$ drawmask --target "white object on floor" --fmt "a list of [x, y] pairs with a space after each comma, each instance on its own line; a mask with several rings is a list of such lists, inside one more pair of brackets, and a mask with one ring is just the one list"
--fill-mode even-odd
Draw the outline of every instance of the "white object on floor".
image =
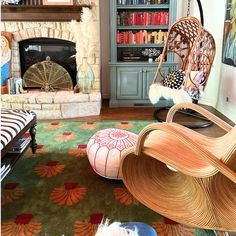
[[133, 230], [131, 230], [121, 226], [122, 224], [119, 222], [115, 222], [109, 225], [109, 220], [107, 219], [103, 222], [100, 224], [96, 233], [95, 236], [138, 236], [138, 232], [137, 229]]

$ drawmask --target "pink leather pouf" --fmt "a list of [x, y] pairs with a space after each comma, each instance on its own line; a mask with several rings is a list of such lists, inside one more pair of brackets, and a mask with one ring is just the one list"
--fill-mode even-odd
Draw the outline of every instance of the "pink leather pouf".
[[134, 146], [136, 142], [138, 136], [135, 134], [128, 131], [112, 128], [107, 128], [109, 129], [104, 129], [97, 132], [92, 136], [87, 145], [87, 153], [89, 161], [94, 171], [98, 174], [106, 178], [113, 179], [121, 179], [120, 166], [120, 161], [122, 153], [128, 149]]

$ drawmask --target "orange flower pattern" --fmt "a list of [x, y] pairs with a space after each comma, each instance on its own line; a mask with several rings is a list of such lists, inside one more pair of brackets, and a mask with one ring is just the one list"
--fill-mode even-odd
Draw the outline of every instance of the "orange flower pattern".
[[2, 235], [7, 236], [21, 236], [25, 235], [29, 236], [33, 236], [40, 232], [42, 227], [41, 223], [32, 221], [30, 220], [34, 217], [33, 216], [32, 214], [19, 214], [21, 215], [17, 215], [15, 220], [10, 221], [6, 221], [2, 223], [1, 231]]
[[54, 188], [54, 189], [50, 195], [50, 200], [54, 201], [56, 203], [60, 206], [62, 205], [66, 205], [70, 206], [78, 202], [83, 199], [87, 191], [87, 189], [83, 187], [77, 188], [78, 184], [79, 183], [73, 182], [67, 182], [69, 183], [64, 183], [64, 188]]
[[99, 224], [100, 224], [104, 217], [104, 214], [94, 214], [90, 215], [90, 220], [89, 222], [77, 221], [75, 222], [74, 227], [74, 236], [94, 236], [97, 230]]
[[49, 124], [44, 126], [44, 129], [49, 130], [47, 131], [55, 130], [59, 129], [63, 127], [63, 126], [64, 125], [59, 122], [52, 122]]
[[134, 126], [134, 125], [126, 121], [124, 121], [117, 123], [115, 126], [116, 128], [126, 130], [132, 129]]
[[80, 125], [80, 128], [86, 130], [91, 130], [95, 129], [99, 127], [99, 125], [93, 122], [87, 122], [85, 123]]
[[48, 165], [40, 165], [34, 168], [34, 170], [38, 176], [42, 177], [46, 177], [50, 178], [54, 176], [55, 176], [63, 171], [65, 167], [65, 165], [59, 165], [59, 161], [51, 161], [46, 164]]
[[154, 229], [155, 229], [158, 234], [158, 236], [166, 236], [166, 235], [170, 236], [183, 235], [189, 236], [193, 236], [195, 235], [195, 231], [193, 228], [189, 228], [189, 227], [178, 223], [166, 218], [164, 218], [164, 221], [153, 222], [152, 225]]
[[98, 226], [98, 224], [93, 224], [89, 222], [76, 221], [74, 225], [74, 236], [94, 236], [97, 230]]
[[2, 194], [1, 205], [4, 205], [13, 201], [19, 198], [24, 194], [24, 190], [23, 188], [19, 188], [19, 183], [6, 183], [3, 189], [2, 190]]
[[85, 144], [79, 144], [77, 148], [70, 148], [68, 152], [68, 154], [76, 158], [81, 157], [87, 156], [87, 150], [86, 152], [87, 145]]
[[139, 205], [139, 203], [129, 192], [125, 187], [120, 187], [122, 188], [115, 188], [113, 192], [115, 197], [120, 203], [125, 205], [127, 206], [132, 204], [137, 205]]
[[78, 136], [71, 132], [67, 131], [62, 134], [60, 134], [56, 136], [56, 140], [66, 142], [70, 141], [76, 138]]

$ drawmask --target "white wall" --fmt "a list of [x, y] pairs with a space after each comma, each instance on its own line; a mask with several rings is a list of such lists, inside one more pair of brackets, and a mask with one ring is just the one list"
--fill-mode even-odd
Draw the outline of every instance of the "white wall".
[[220, 83], [218, 101], [216, 108], [222, 113], [230, 119], [236, 123], [236, 68], [225, 64], [222, 64], [221, 69]]

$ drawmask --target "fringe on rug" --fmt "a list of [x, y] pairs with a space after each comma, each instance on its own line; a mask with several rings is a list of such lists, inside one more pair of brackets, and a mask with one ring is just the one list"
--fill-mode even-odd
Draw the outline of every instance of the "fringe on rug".
[[168, 87], [163, 86], [158, 84], [152, 84], [150, 87], [149, 94], [149, 98], [152, 104], [156, 104], [160, 99], [162, 97], [168, 100], [171, 99], [173, 99], [174, 104], [185, 102], [192, 102], [192, 100], [188, 93], [182, 89], [172, 89]]
[[122, 227], [122, 223], [118, 222], [114, 222], [110, 224], [108, 219], [106, 219], [105, 222], [101, 222], [95, 235], [96, 236], [140, 236], [138, 235], [138, 231], [137, 229], [133, 230]]

